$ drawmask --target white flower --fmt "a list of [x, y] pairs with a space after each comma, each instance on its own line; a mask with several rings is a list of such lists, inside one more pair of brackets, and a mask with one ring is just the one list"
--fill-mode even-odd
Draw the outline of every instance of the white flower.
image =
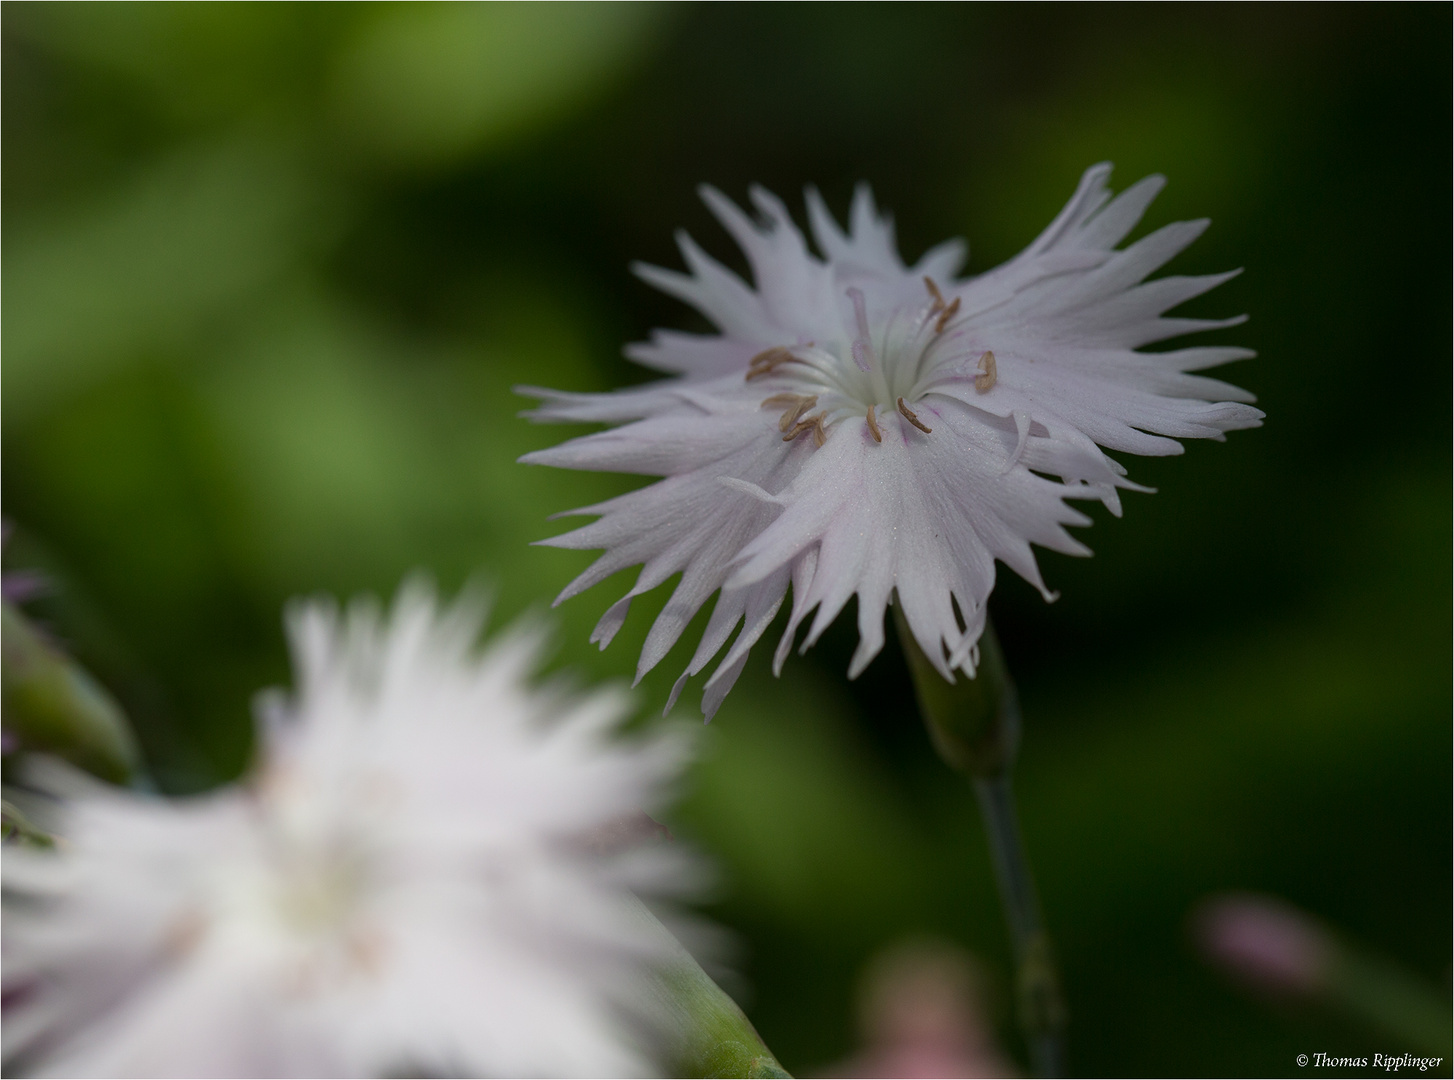
[[792, 612], [773, 665], [779, 671], [803, 618], [817, 609], [802, 648], [812, 644], [856, 593], [860, 638], [848, 675], [856, 677], [883, 646], [885, 609], [895, 591], [915, 639], [948, 680], [957, 667], [972, 674], [998, 558], [1049, 597], [1029, 545], [1086, 555], [1063, 526], [1089, 522], [1064, 499], [1096, 497], [1119, 515], [1118, 487], [1136, 488], [1103, 449], [1146, 455], [1180, 454], [1179, 437], [1211, 437], [1261, 423], [1249, 392], [1191, 373], [1254, 354], [1223, 346], [1140, 353], [1147, 343], [1242, 321], [1165, 318], [1162, 313], [1233, 275], [1144, 279], [1201, 234], [1207, 221], [1172, 224], [1115, 251], [1165, 181], [1151, 176], [1111, 200], [1107, 164], [1088, 169], [1070, 203], [1030, 247], [1005, 265], [974, 278], [956, 278], [965, 251], [957, 241], [940, 245], [908, 269], [896, 253], [892, 222], [878, 215], [866, 186], [856, 192], [846, 235], [810, 189], [807, 212], [821, 257], [813, 255], [779, 199], [758, 188], [751, 192], [760, 223], [709, 187], [702, 197], [747, 254], [756, 291], [679, 235], [690, 276], [645, 265], [635, 268], [642, 278], [699, 309], [721, 332], [707, 336], [660, 330], [626, 355], [674, 377], [612, 394], [579, 394], [524, 388], [545, 403], [531, 415], [540, 420], [608, 422], [620, 426], [523, 457], [524, 462], [665, 476], [651, 486], [579, 511], [600, 520], [542, 543], [606, 552], [562, 592], [557, 604], [625, 567], [644, 564], [636, 585], [604, 614], [591, 639], [604, 647], [623, 623], [631, 598], [681, 573], [680, 581], [646, 639], [637, 678], [658, 663], [714, 590], [721, 594], [696, 652], [671, 697], [725, 645], [738, 623], [746, 623], [705, 687], [704, 711], [712, 716], [792, 585]]
[[102, 786], [54, 764], [46, 786], [60, 795], [57, 850], [5, 848], [4, 968], [6, 1056], [44, 1074], [71, 1076], [641, 1075], [653, 1069], [643, 1015], [631, 1015], [646, 967], [661, 957], [664, 936], [629, 891], [668, 892], [682, 877], [680, 859], [658, 844], [605, 853], [601, 836], [655, 803], [683, 760], [676, 738], [623, 743], [611, 735], [626, 706], [620, 692], [571, 698], [524, 684], [539, 650], [540, 632], [516, 632], [475, 656], [481, 606], [463, 602], [440, 614], [427, 588], [406, 587], [387, 623], [370, 607], [355, 607], [342, 622], [328, 605], [306, 604], [291, 611], [290, 631], [301, 688], [292, 704], [278, 699], [264, 711], [260, 765], [250, 785], [172, 801]]

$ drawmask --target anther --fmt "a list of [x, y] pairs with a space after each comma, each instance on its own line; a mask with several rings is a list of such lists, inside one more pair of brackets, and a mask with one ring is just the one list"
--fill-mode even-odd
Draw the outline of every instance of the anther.
[[933, 302], [928, 313], [928, 317], [932, 317], [944, 310], [946, 304], [940, 290], [931, 277], [925, 276], [923, 280], [926, 287], [932, 298]]
[[760, 407], [766, 409], [776, 409], [794, 406], [803, 396], [792, 392], [785, 392], [773, 395], [763, 400]]
[[798, 396], [796, 402], [783, 412], [779, 422], [780, 431], [786, 432], [796, 424], [803, 415], [816, 404], [817, 398], [813, 396], [806, 397]]
[[805, 431], [809, 430], [813, 427], [815, 418], [801, 419], [788, 431], [783, 436], [782, 441], [787, 442], [792, 441]]
[[948, 323], [958, 311], [961, 305], [961, 301], [959, 297], [955, 297], [944, 309], [940, 314], [935, 325], [935, 333], [939, 334], [943, 333]]
[[903, 397], [897, 398], [897, 407], [899, 412], [913, 425], [920, 430], [927, 434], [932, 433], [932, 429], [923, 424], [912, 410], [906, 405]]
[[823, 423], [823, 413], [818, 414], [798, 420], [794, 427], [783, 436], [783, 442], [790, 442], [806, 431], [812, 431], [816, 447], [822, 447], [826, 440], [826, 433]]
[[867, 412], [867, 425], [872, 437], [876, 443], [882, 443], [882, 435], [875, 416], [875, 405], [869, 404]]
[[997, 369], [995, 357], [993, 351], [985, 351], [979, 359], [980, 372], [974, 379], [976, 390], [981, 393], [987, 392], [994, 387], [997, 381]]
[[750, 381], [758, 377], [772, 374], [778, 367], [795, 359], [790, 351], [783, 347], [773, 347], [758, 354], [751, 359], [745, 381]]

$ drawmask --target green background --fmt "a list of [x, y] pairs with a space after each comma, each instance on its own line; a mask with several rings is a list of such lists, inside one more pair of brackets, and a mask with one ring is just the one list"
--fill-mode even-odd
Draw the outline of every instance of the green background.
[[[735, 267], [743, 262], [694, 195], [703, 180], [738, 198], [757, 180], [791, 201], [812, 181], [840, 215], [860, 178], [894, 211], [908, 258], [952, 234], [970, 239], [974, 272], [1012, 256], [1052, 218], [1087, 165], [1112, 159], [1118, 188], [1156, 170], [1171, 181], [1142, 228], [1209, 215], [1215, 224], [1171, 272], [1247, 271], [1186, 310], [1252, 316], [1249, 325], [1206, 337], [1259, 350], [1226, 376], [1258, 393], [1267, 426], [1167, 459], [1123, 459], [1155, 496], [1129, 495], [1123, 521], [1097, 512], [1090, 561], [1042, 555], [1054, 605], [1006, 574], [991, 603], [1028, 721], [1018, 781], [1026, 833], [1069, 988], [1072, 1071], [1089, 1075], [1298, 1075], [1294, 1054], [1412, 1050], [1315, 1010], [1270, 1009], [1221, 981], [1188, 944], [1187, 912], [1213, 891], [1245, 887], [1279, 894], [1450, 990], [1450, 12], [1448, 6], [490, 5], [9, 5], [3, 5], [4, 294], [3, 451], [5, 515], [19, 525], [5, 564], [48, 567], [59, 591], [33, 608], [126, 703], [163, 790], [199, 790], [236, 776], [249, 758], [251, 695], [288, 679], [279, 614], [296, 593], [391, 593], [407, 570], [425, 567], [450, 591], [475, 574], [498, 587], [497, 623], [548, 602], [591, 556], [526, 546], [559, 530], [546, 516], [631, 488], [640, 480], [524, 468], [513, 459], [571, 433], [518, 420], [518, 382], [597, 391], [648, 377], [618, 352], [656, 326], [699, 328], [698, 317], [629, 276], [633, 258], [675, 267], [677, 226]], [[855, 637], [850, 614], [774, 683], [762, 647], [710, 729], [673, 824], [723, 868], [709, 913], [739, 932], [741, 977], [729, 983], [788, 1069], [809, 1073], [851, 1050], [854, 978], [875, 950], [910, 933], [939, 933], [984, 957], [1010, 1047], [1004, 940], [969, 790], [933, 758], [913, 711], [905, 666], [890, 647], [854, 685], [843, 679]], [[557, 668], [625, 678], [665, 590], [644, 599], [605, 654], [585, 638], [629, 574], [561, 606]], [[655, 715], [692, 648], [693, 631], [641, 687], [643, 714]], [[695, 717], [699, 680], [675, 712]]]

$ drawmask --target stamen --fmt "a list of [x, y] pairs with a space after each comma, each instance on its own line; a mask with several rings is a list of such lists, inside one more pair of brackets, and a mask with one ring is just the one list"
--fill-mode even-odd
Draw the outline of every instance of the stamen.
[[993, 351], [985, 351], [979, 359], [980, 371], [974, 379], [976, 390], [981, 393], [985, 393], [995, 386], [997, 379], [997, 369], [995, 357]]
[[795, 425], [805, 412], [814, 406], [817, 400], [817, 396], [804, 397], [800, 396], [793, 406], [784, 411], [779, 422], [779, 430], [785, 432]]
[[906, 405], [903, 397], [897, 398], [897, 406], [898, 410], [909, 422], [920, 430], [927, 434], [932, 433], [932, 429], [924, 425], [913, 411]]
[[928, 317], [932, 317], [945, 309], [946, 304], [940, 290], [931, 277], [925, 276], [923, 280], [932, 298], [933, 302], [928, 313]]
[[758, 354], [751, 359], [745, 381], [750, 381], [758, 377], [772, 374], [778, 367], [795, 359], [792, 353], [785, 347], [773, 347]]
[[795, 404], [801, 399], [802, 395], [792, 392], [783, 392], [771, 396], [763, 400], [760, 407], [766, 409], [773, 409], [789, 407]]
[[794, 427], [783, 436], [783, 441], [788, 442], [792, 441], [805, 432], [812, 431], [816, 447], [822, 447], [826, 440], [826, 432], [823, 424], [824, 414], [820, 413], [799, 420]]
[[811, 418], [798, 421], [793, 428], [783, 435], [782, 441], [787, 442], [792, 441], [804, 432], [812, 428], [814, 422], [814, 418]]
[[961, 301], [959, 297], [955, 297], [945, 308], [939, 317], [935, 325], [935, 333], [939, 335], [943, 333], [948, 323], [958, 311], [961, 305]]
[[849, 288], [846, 293], [853, 305], [858, 333], [857, 337], [852, 344], [852, 354], [855, 362], [859, 369], [865, 372], [871, 371], [875, 361], [867, 315], [865, 298], [863, 292], [857, 288]]
[[882, 443], [882, 434], [876, 421], [875, 412], [875, 405], [869, 404], [867, 412], [867, 425], [873, 438], [876, 443]]

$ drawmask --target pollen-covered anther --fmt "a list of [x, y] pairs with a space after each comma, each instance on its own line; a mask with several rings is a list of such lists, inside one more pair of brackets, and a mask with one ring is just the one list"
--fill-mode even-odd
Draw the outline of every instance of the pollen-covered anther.
[[920, 430], [927, 434], [932, 433], [932, 429], [928, 427], [920, 421], [916, 413], [907, 406], [903, 397], [897, 398], [897, 407], [899, 412], [913, 425]]
[[792, 441], [805, 432], [812, 431], [816, 447], [822, 447], [826, 441], [826, 431], [823, 424], [823, 413], [799, 419], [794, 427], [783, 436], [783, 441], [788, 442]]
[[784, 392], [772, 395], [763, 400], [760, 407], [764, 409], [775, 409], [794, 406], [803, 396], [793, 392]]
[[756, 378], [774, 373], [778, 367], [795, 359], [790, 350], [780, 346], [768, 349], [754, 356], [749, 363], [749, 370], [746, 376], [746, 381], [750, 381]]
[[875, 405], [869, 404], [866, 416], [867, 425], [871, 435], [876, 443], [882, 443], [882, 434], [876, 420], [875, 411]]
[[933, 302], [926, 317], [932, 317], [945, 310], [946, 304], [940, 289], [930, 276], [925, 276], [923, 280]]
[[785, 393], [771, 396], [762, 403], [763, 408], [777, 408], [781, 407], [785, 410], [779, 420], [779, 430], [786, 432], [794, 426], [806, 411], [812, 408], [817, 402], [817, 396], [808, 396], [792, 393]]
[[935, 334], [942, 334], [946, 328], [948, 323], [958, 312], [961, 305], [960, 297], [955, 297], [940, 313], [935, 325]]
[[995, 356], [992, 351], [984, 351], [979, 360], [979, 372], [975, 377], [974, 382], [977, 392], [985, 393], [995, 386], [997, 379], [997, 369]]

